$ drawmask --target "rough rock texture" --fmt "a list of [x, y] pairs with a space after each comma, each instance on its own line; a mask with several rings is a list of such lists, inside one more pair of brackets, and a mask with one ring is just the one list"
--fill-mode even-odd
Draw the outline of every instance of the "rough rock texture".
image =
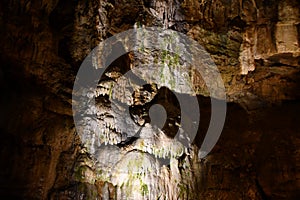
[[[243, 0], [143, 0], [64, 1], [13, 1], [3, 0], [0, 4], [1, 67], [0, 72], [1, 103], [0, 128], [0, 199], [167, 199], [296, 199], [300, 198], [299, 151], [300, 140], [299, 115], [300, 109], [299, 96], [300, 83], [299, 60], [300, 55], [299, 0], [267, 1]], [[198, 94], [201, 110], [200, 129], [192, 147], [183, 153], [173, 146], [167, 155], [171, 160], [170, 166], [162, 166], [158, 149], [165, 144], [152, 143], [148, 146], [135, 141], [135, 145], [122, 145], [128, 138], [118, 132], [111, 116], [109, 82], [118, 77], [111, 73], [99, 83], [99, 91], [95, 91], [97, 103], [100, 111], [105, 111], [106, 115], [101, 119], [105, 124], [103, 142], [120, 145], [108, 145], [95, 151], [101, 161], [109, 160], [109, 162], [96, 162], [75, 130], [71, 108], [73, 83], [81, 62], [99, 42], [115, 34], [135, 26], [158, 26], [179, 31], [186, 34], [200, 43], [208, 51], [220, 70], [225, 84], [229, 104], [227, 118], [222, 136], [212, 152], [204, 160], [198, 160], [196, 155], [206, 130], [210, 115], [210, 104], [202, 95], [207, 96], [203, 87]], [[131, 115], [136, 126], [148, 128], [146, 133], [156, 133], [149, 123], [149, 116], [145, 111], [159, 99], [168, 111], [167, 123], [174, 126], [163, 127], [164, 133], [161, 137], [172, 137], [176, 128], [178, 112], [176, 101], [168, 89], [159, 89], [155, 84], [144, 88], [140, 88], [133, 94]], [[125, 73], [137, 60], [129, 54], [115, 62], [111, 72]], [[123, 166], [132, 166], [136, 174], [122, 173]], [[116, 98], [122, 102], [121, 95], [116, 92]], [[137, 130], [133, 130], [128, 136], [134, 136]], [[154, 171], [147, 172], [148, 167]]]

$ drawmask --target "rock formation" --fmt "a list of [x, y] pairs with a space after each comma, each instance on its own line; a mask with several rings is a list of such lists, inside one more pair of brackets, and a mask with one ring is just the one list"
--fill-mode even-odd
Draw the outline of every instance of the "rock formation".
[[[3, 0], [0, 4], [1, 65], [0, 72], [1, 101], [0, 130], [0, 199], [296, 199], [300, 198], [299, 159], [300, 66], [300, 6], [298, 0], [262, 0], [146, 0], [50, 1], [15, 1]], [[182, 145], [188, 138], [177, 140], [174, 135], [180, 128], [180, 117], [189, 117], [190, 113], [181, 114], [174, 94], [189, 95], [176, 88], [161, 87], [155, 83], [140, 87], [121, 77], [129, 70], [143, 62], [151, 62], [151, 58], [172, 65], [185, 66], [182, 59], [164, 52], [153, 52], [143, 55], [132, 51], [113, 62], [93, 93], [97, 107], [97, 125], [88, 120], [83, 121], [87, 127], [100, 126], [102, 133], [92, 133], [85, 142], [74, 126], [72, 107], [72, 92], [75, 78], [81, 64], [94, 47], [106, 39], [136, 26], [143, 27], [156, 26], [177, 31], [185, 34], [203, 46], [218, 67], [225, 85], [228, 104], [227, 118], [220, 140], [207, 157], [199, 160], [197, 154], [208, 127], [211, 105], [205, 85], [201, 79], [195, 79], [193, 85], [197, 90], [197, 98], [200, 104], [200, 126], [196, 137], [188, 149]], [[161, 120], [154, 121], [149, 110], [157, 103], [163, 106], [167, 114], [166, 126], [159, 125]], [[125, 135], [120, 129], [124, 116], [117, 112], [123, 109], [124, 104], [128, 106], [132, 123]], [[135, 75], [141, 77], [143, 71], [135, 70]], [[126, 84], [131, 84], [132, 90], [126, 90]], [[92, 146], [97, 142], [101, 143], [101, 148]], [[171, 75], [165, 72], [167, 79]]]

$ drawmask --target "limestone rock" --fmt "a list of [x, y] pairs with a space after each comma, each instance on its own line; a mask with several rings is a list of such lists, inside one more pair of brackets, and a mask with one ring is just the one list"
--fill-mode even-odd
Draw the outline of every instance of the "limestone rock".
[[[299, 0], [272, 0], [268, 1], [242, 0], [154, 0], [123, 1], [117, 0], [85, 1], [44, 0], [40, 1], [14, 1], [4, 0], [0, 2], [1, 49], [0, 86], [2, 94], [0, 100], [0, 199], [284, 199], [299, 199], [299, 157], [299, 97], [300, 82]], [[211, 153], [203, 161], [197, 158], [199, 148], [206, 132], [210, 114], [210, 105], [204, 97], [209, 95], [203, 79], [195, 73], [191, 82], [192, 66], [187, 67], [185, 61], [174, 54], [146, 49], [139, 52], [132, 52], [114, 62], [99, 82], [95, 91], [86, 90], [86, 95], [95, 100], [97, 106], [84, 108], [86, 116], [80, 128], [86, 132], [86, 138], [81, 138], [75, 129], [72, 114], [72, 91], [77, 72], [83, 60], [98, 43], [115, 34], [131, 28], [145, 26], [157, 26], [186, 34], [204, 47], [220, 70], [226, 89], [228, 105], [227, 119], [221, 138]], [[197, 91], [197, 96], [201, 109], [200, 127], [194, 141], [173, 137], [178, 131], [188, 135], [188, 127], [181, 127], [180, 118], [192, 115], [192, 111], [181, 113], [175, 98], [171, 93], [172, 87], [179, 95], [190, 95], [186, 87], [173, 87], [185, 81], [190, 82]], [[156, 61], [163, 64], [166, 77], [156, 77], [165, 82], [165, 88], [154, 83], [143, 86], [132, 83], [123, 74], [132, 69], [135, 75], [145, 80], [151, 76], [135, 66]], [[165, 127], [155, 127], [151, 122], [148, 110], [160, 100], [167, 111]], [[177, 66], [177, 78], [184, 72], [189, 79], [172, 80], [169, 66]], [[184, 142], [193, 144], [188, 147]]]

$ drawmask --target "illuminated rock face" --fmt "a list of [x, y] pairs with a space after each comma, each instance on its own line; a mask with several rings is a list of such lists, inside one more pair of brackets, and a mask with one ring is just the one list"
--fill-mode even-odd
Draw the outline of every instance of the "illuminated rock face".
[[[296, 199], [299, 195], [299, 125], [299, 103], [292, 102], [273, 107], [267, 107], [274, 103], [289, 100], [299, 100], [300, 79], [299, 56], [299, 4], [298, 0], [268, 1], [242, 0], [177, 0], [101, 1], [12, 1], [5, 0], [0, 2], [1, 48], [0, 88], [3, 93], [1, 97], [0, 144], [0, 199], [110, 199]], [[92, 134], [86, 141], [103, 144], [100, 149], [96, 146], [87, 151], [74, 128], [71, 106], [72, 89], [77, 70], [83, 60], [98, 43], [112, 35], [136, 26], [158, 26], [175, 30], [186, 34], [200, 43], [209, 53], [221, 72], [228, 96], [227, 100], [237, 104], [230, 104], [226, 124], [219, 142], [206, 159], [199, 161], [196, 155], [207, 128], [210, 106], [203, 97], [198, 96], [201, 103], [201, 119], [199, 133], [190, 149], [182, 148], [182, 143], [168, 142], [179, 128], [178, 109], [174, 95], [154, 84], [138, 89], [130, 96], [131, 90], [111, 91], [115, 79], [140, 62], [147, 61], [148, 57], [135, 57], [129, 54], [116, 61], [105, 79], [100, 82], [95, 93], [102, 131], [98, 136]], [[147, 111], [155, 98], [160, 99], [169, 111], [163, 133], [150, 123]], [[133, 105], [130, 114], [132, 127], [127, 127], [127, 136], [120, 131], [123, 117], [112, 112], [110, 98], [111, 94], [120, 101], [112, 106], [122, 108], [122, 104]], [[198, 95], [208, 96], [202, 80], [196, 78], [193, 83], [198, 89]], [[182, 64], [179, 58], [162, 55], [164, 62]], [[153, 136], [148, 140], [133, 139], [140, 129], [136, 129], [137, 124], [141, 128], [141, 135]], [[91, 151], [96, 156], [98, 163], [90, 156]], [[89, 127], [100, 125], [86, 122]], [[135, 73], [143, 77], [143, 70]], [[168, 74], [164, 79], [170, 82]]]

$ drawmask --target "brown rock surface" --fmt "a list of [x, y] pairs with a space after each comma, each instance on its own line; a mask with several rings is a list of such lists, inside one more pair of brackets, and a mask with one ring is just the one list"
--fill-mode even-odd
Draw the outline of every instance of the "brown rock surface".
[[[176, 159], [170, 167], [159, 168], [161, 176], [156, 181], [161, 188], [151, 192], [162, 192], [174, 199], [221, 199], [300, 199], [299, 151], [300, 137], [299, 115], [300, 109], [300, 60], [299, 1], [295, 0], [270, 1], [240, 0], [157, 0], [121, 1], [117, 0], [91, 1], [47, 1], [15, 1], [3, 0], [0, 4], [0, 21], [1, 51], [0, 86], [2, 93], [0, 100], [0, 199], [125, 199], [120, 186], [113, 181], [99, 176], [101, 169], [91, 158], [84, 148], [74, 126], [71, 107], [73, 82], [82, 61], [99, 42], [115, 34], [133, 27], [135, 23], [147, 26], [160, 26], [185, 33], [200, 43], [208, 51], [218, 67], [224, 81], [229, 102], [226, 122], [221, 138], [209, 156], [199, 162], [194, 154], [201, 143], [208, 124], [210, 113], [210, 105], [200, 92], [199, 97], [201, 104], [201, 119], [199, 132], [190, 155]], [[99, 108], [106, 109], [107, 96], [99, 99]], [[116, 64], [120, 71], [128, 66], [121, 62]], [[151, 98], [156, 95], [157, 90], [149, 91]], [[146, 192], [146, 186], [142, 185], [142, 193]], [[137, 103], [142, 96], [137, 95], [136, 99]]]

